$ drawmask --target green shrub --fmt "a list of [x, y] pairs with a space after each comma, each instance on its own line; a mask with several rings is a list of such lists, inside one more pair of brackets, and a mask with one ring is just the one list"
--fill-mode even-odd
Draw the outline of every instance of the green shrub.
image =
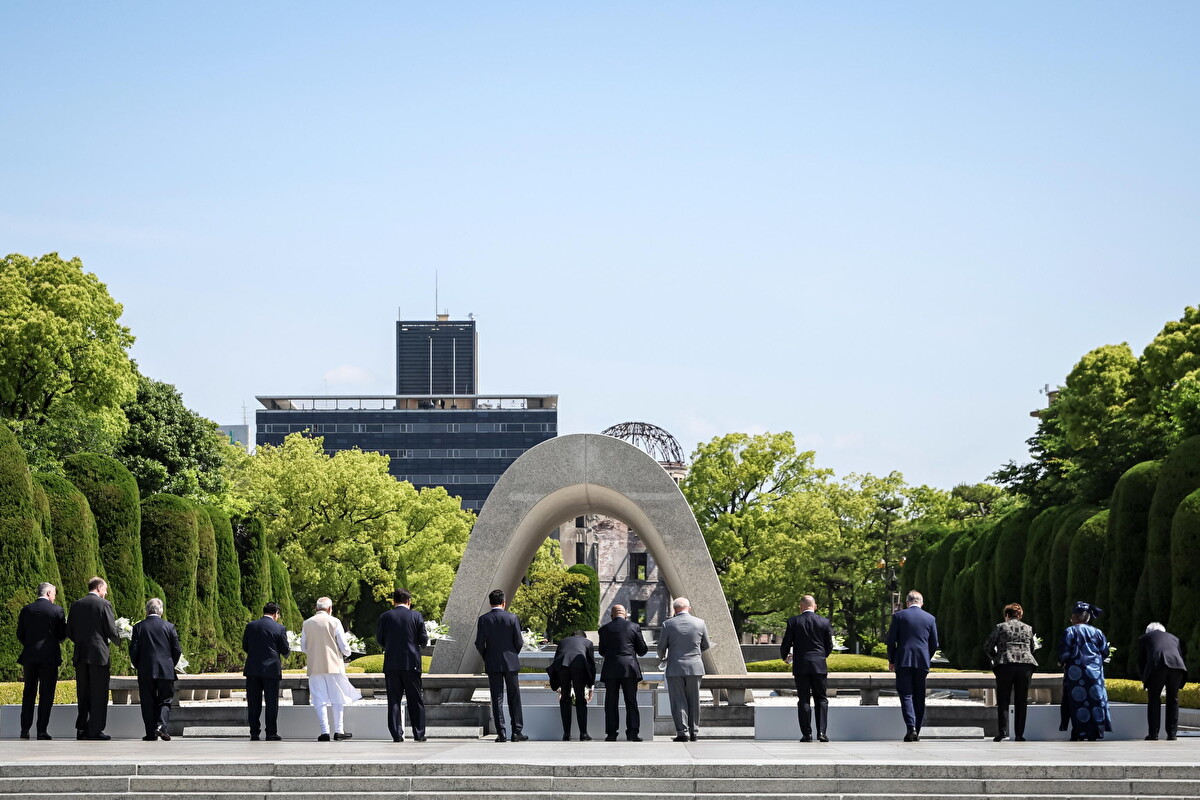
[[[1108, 520], [1110, 512], [1106, 510], [1089, 517], [1078, 529], [1072, 538], [1069, 551], [1066, 595], [1069, 605], [1078, 599], [1090, 602], [1106, 610], [1110, 607], [1106, 598], [1098, 594], [1099, 577], [1102, 573], [1107, 545]], [[1103, 625], [1108, 621], [1103, 618], [1097, 623]]]
[[269, 552], [269, 561], [271, 573], [272, 599], [281, 606], [282, 612], [281, 621], [289, 630], [299, 633], [305, 618], [304, 614], [300, 611], [291, 588], [290, 576], [281, 557], [276, 552]]
[[1184, 644], [1189, 668], [1193, 675], [1200, 673], [1200, 637], [1198, 637], [1200, 621], [1200, 489], [1188, 495], [1177, 507], [1173, 520], [1171, 550], [1172, 578], [1172, 610], [1168, 629], [1174, 631]]
[[[829, 672], [888, 672], [886, 657], [838, 653], [834, 653], [827, 660]], [[746, 667], [749, 672], [791, 672], [791, 666], [781, 659], [773, 659], [762, 661], [746, 663]]]
[[241, 600], [253, 617], [257, 616], [272, 596], [271, 575], [271, 566], [268, 554], [265, 531], [261, 520], [253, 517], [242, 517], [232, 521], [235, 532], [234, 540], [238, 551], [241, 587]]
[[21, 651], [14, 633], [20, 608], [36, 599], [36, 586], [47, 577], [43, 562], [45, 547], [34, 490], [34, 483], [27, 466], [25, 455], [8, 426], [0, 424], [0, 543], [0, 632], [0, 677], [17, 678], [19, 670], [16, 660]]
[[48, 498], [41, 486], [35, 479], [33, 484], [35, 509], [38, 522], [42, 532], [42, 562], [46, 581], [55, 585], [62, 596], [60, 603], [70, 596], [65, 594], [62, 587], [61, 573], [54, 548], [53, 532]]
[[1023, 576], [1022, 604], [1025, 609], [1025, 621], [1044, 636], [1050, 629], [1050, 588], [1046, 582], [1049, 564], [1048, 556], [1053, 540], [1055, 523], [1064, 506], [1053, 506], [1042, 511], [1033, 519], [1027, 536], [1026, 553]]
[[65, 603], [87, 594], [89, 580], [94, 576], [106, 577], [100, 558], [98, 533], [96, 523], [86, 498], [71, 482], [57, 475], [41, 474], [33, 476], [46, 496], [50, 513], [50, 524], [55, 552], [63, 554], [58, 565], [61, 581], [59, 591]]
[[118, 617], [138, 619], [143, 615], [146, 597], [144, 583], [146, 571], [143, 562], [141, 534], [141, 505], [136, 481], [128, 469], [113, 458], [93, 453], [83, 453], [70, 456], [63, 461], [65, 476], [86, 496], [97, 525], [100, 561], [104, 568], [109, 586], [109, 598]]
[[976, 645], [982, 643], [977, 634], [977, 612], [974, 593], [974, 588], [978, 575], [978, 564], [971, 563], [958, 574], [955, 587], [955, 607], [951, 609], [954, 628], [954, 637], [947, 640], [942, 648], [952, 664], [964, 668], [970, 666], [977, 658], [974, 652]]
[[1149, 461], [1134, 466], [1124, 473], [1117, 483], [1112, 496], [1108, 521], [1107, 587], [1109, 597], [1122, 599], [1106, 607], [1105, 630], [1111, 642], [1118, 647], [1118, 656], [1113, 659], [1114, 671], [1127, 675], [1136, 671], [1136, 663], [1131, 664], [1131, 659], [1136, 660], [1136, 640], [1143, 630], [1136, 624], [1133, 608], [1145, 560], [1149, 512], [1162, 466], [1162, 461]]
[[1072, 504], [1061, 514], [1055, 527], [1055, 533], [1049, 554], [1049, 569], [1046, 576], [1050, 589], [1050, 617], [1046, 621], [1053, 630], [1061, 630], [1068, 622], [1070, 608], [1076, 600], [1090, 600], [1089, 598], [1069, 596], [1068, 578], [1071, 542], [1082, 525], [1096, 513], [1096, 509], [1082, 504]]
[[547, 630], [548, 638], [555, 640], [571, 634], [575, 630], [593, 631], [599, 628], [600, 600], [600, 582], [598, 573], [595, 569], [585, 564], [576, 564], [567, 569], [567, 573], [583, 575], [588, 579], [588, 583], [570, 587], [568, 591], [579, 601], [580, 607], [572, 613], [566, 615], [560, 620], [554, 620], [553, 631]]
[[[361, 656], [353, 660], [348, 663], [348, 667], [355, 667], [360, 671], [366, 673], [382, 673], [384, 656], [380, 654]], [[422, 672], [426, 673], [430, 670], [431, 656], [422, 656]]]
[[952, 550], [962, 532], [952, 531], [945, 534], [930, 554], [928, 567], [920, 572], [921, 583], [911, 583], [905, 588], [921, 591], [926, 598], [926, 606], [935, 616], [942, 607], [949, 608], [946, 597], [942, 593], [944, 577], [950, 568]]
[[162, 590], [166, 617], [173, 621], [179, 633], [185, 652], [191, 661], [192, 652], [189, 648], [192, 631], [193, 607], [196, 598], [197, 568], [199, 553], [199, 512], [194, 504], [182, 498], [158, 493], [142, 501], [141, 524], [142, 551], [147, 575], [153, 579]]
[[1169, 453], [1163, 463], [1148, 516], [1146, 555], [1134, 605], [1135, 628], [1150, 621], [1162, 621], [1170, 618], [1172, 606], [1171, 528], [1176, 509], [1188, 495], [1200, 488], [1200, 435], [1186, 440]]
[[[74, 680], [60, 679], [56, 686], [54, 704], [59, 705], [73, 705], [77, 703], [76, 684]], [[23, 682], [11, 682], [7, 683], [0, 683], [0, 705], [20, 705], [22, 701]], [[59, 710], [60, 714], [65, 712]]]
[[191, 635], [187, 652], [194, 672], [213, 671], [222, 654], [226, 652], [218, 610], [217, 583], [217, 549], [214, 527], [210, 516], [204, 507], [197, 506], [197, 537], [196, 597], [191, 609]]
[[1024, 604], [1027, 600], [1022, 596], [1026, 545], [1032, 524], [1037, 515], [1033, 509], [1022, 508], [1005, 516], [1000, 523], [995, 540], [994, 566], [992, 572], [991, 606], [999, 612], [1005, 605], [1015, 602]]
[[[218, 618], [223, 640], [227, 645], [226, 651], [231, 657], [238, 652], [244, 629], [250, 615], [248, 609], [243, 605], [240, 572], [230, 517], [225, 512], [209, 505], [205, 509], [213, 526], [217, 549], [217, 604]], [[240, 657], [233, 662], [218, 665], [223, 669], [231, 669], [240, 666], [241, 662]]]

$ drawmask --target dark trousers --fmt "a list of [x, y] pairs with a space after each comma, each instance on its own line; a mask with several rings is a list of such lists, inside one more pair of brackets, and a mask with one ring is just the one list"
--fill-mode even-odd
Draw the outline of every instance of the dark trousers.
[[27, 735], [33, 723], [35, 701], [40, 696], [40, 701], [37, 705], [37, 734], [46, 733], [53, 705], [58, 675], [58, 664], [29, 664], [24, 666], [24, 683], [20, 724], [20, 732]]
[[1160, 728], [1161, 704], [1161, 692], [1166, 688], [1166, 700], [1167, 708], [1165, 726], [1167, 735], [1175, 735], [1177, 731], [1179, 714], [1178, 692], [1183, 685], [1186, 673], [1181, 670], [1164, 668], [1156, 669], [1145, 683], [1148, 695], [1147, 710], [1148, 731], [1150, 735], [1157, 736]]
[[564, 737], [569, 736], [571, 725], [571, 708], [573, 695], [580, 737], [587, 735], [587, 696], [588, 686], [586, 673], [571, 671], [569, 683], [560, 687], [561, 693], [559, 704]]
[[928, 671], [915, 668], [895, 666], [896, 687], [901, 703], [902, 714], [907, 728], [913, 731], [919, 731], [922, 726], [925, 710], [926, 682]]
[[152, 735], [159, 729], [167, 732], [169, 721], [169, 715], [171, 702], [174, 696], [174, 679], [157, 679], [149, 677], [144, 678], [138, 675], [138, 685], [142, 717], [147, 735]]
[[828, 706], [827, 691], [827, 675], [815, 673], [794, 673], [793, 677], [798, 695], [798, 714], [800, 729], [803, 736], [809, 737], [813, 734], [810, 718], [810, 697], [815, 710], [817, 733], [823, 735], [827, 733]]
[[512, 731], [514, 735], [521, 733], [523, 728], [523, 719], [519, 687], [519, 673], [514, 671], [504, 672], [487, 672], [494, 724], [498, 735], [506, 735], [505, 719], [503, 709], [506, 691], [508, 696], [508, 705], [512, 721]]
[[393, 739], [398, 740], [403, 739], [402, 710], [402, 699], [407, 701], [409, 719], [414, 738], [424, 738], [426, 731], [426, 718], [420, 670], [396, 670], [385, 672], [388, 713], [388, 727]]
[[627, 738], [639, 735], [640, 729], [640, 713], [637, 703], [637, 692], [639, 679], [635, 677], [620, 679], [605, 680], [605, 720], [606, 736], [616, 736], [619, 728], [619, 703], [623, 694], [626, 713], [626, 734]]
[[251, 735], [256, 736], [260, 734], [260, 717], [265, 700], [265, 732], [267, 736], [278, 735], [277, 727], [280, 678], [255, 676], [246, 676], [246, 691], [248, 718]]
[[1005, 737], [1008, 733], [1008, 712], [1011, 693], [1014, 715], [1014, 726], [1013, 735], [1017, 738], [1023, 737], [1027, 713], [1027, 700], [1029, 687], [1034, 669], [1034, 664], [996, 664], [993, 671], [996, 678], [996, 701], [999, 735]]
[[107, 709], [109, 694], [110, 665], [76, 663], [77, 699], [78, 714], [75, 728], [79, 731], [83, 731], [85, 736], [95, 736], [103, 732], [107, 721]]

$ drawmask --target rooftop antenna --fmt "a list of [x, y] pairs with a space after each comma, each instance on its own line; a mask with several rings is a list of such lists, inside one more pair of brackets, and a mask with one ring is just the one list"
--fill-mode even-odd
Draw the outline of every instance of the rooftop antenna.
[[247, 405], [243, 400], [242, 407], [242, 415], [243, 425], [248, 424], [247, 419]]
[[435, 314], [434, 316], [436, 320], [438, 313], [439, 304], [438, 285], [438, 272], [439, 271], [435, 270]]

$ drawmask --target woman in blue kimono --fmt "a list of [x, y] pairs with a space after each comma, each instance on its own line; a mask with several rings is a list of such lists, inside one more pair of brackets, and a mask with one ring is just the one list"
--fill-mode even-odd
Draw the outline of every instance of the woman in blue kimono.
[[1075, 604], [1071, 618], [1071, 625], [1065, 630], [1059, 650], [1059, 664], [1064, 673], [1062, 709], [1060, 730], [1066, 731], [1070, 722], [1072, 741], [1103, 739], [1103, 732], [1112, 730], [1103, 670], [1104, 661], [1109, 655], [1109, 645], [1103, 632], [1089, 623], [1103, 611], [1080, 600]]

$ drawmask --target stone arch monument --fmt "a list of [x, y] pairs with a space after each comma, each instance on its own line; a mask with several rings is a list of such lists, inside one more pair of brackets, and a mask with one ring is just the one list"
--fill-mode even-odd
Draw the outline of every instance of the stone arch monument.
[[487, 592], [499, 587], [511, 598], [539, 546], [555, 526], [565, 520], [585, 514], [602, 514], [620, 519], [636, 530], [653, 556], [672, 596], [690, 598], [695, 614], [706, 621], [712, 646], [703, 657], [709, 673], [745, 674], [745, 666], [729, 610], [696, 519], [676, 483], [652, 457], [630, 444], [607, 435], [575, 434], [549, 440], [527, 451], [505, 471], [486, 501], [471, 534], [441, 622], [448, 626], [453, 641], [440, 641], [434, 650], [432, 673], [477, 673], [483, 666], [474, 645], [476, 618], [487, 611]]

